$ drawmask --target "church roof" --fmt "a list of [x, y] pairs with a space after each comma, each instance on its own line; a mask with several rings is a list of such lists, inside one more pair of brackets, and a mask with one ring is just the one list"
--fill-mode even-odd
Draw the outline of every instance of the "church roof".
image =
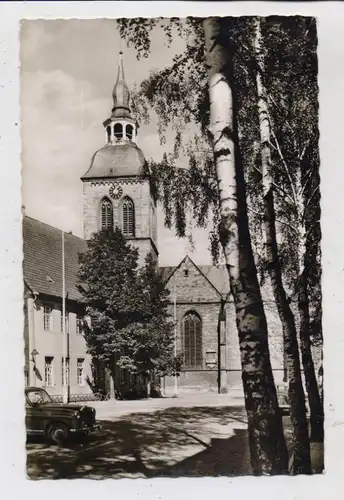
[[[34, 292], [45, 294], [57, 297], [62, 297], [62, 237], [61, 230], [27, 216], [23, 217], [23, 246], [24, 254], [23, 267], [24, 279], [29, 288]], [[86, 251], [87, 247], [86, 241], [69, 233], [65, 233], [65, 283], [66, 294], [68, 299], [78, 301], [82, 301], [82, 297], [77, 287], [78, 282], [77, 275], [79, 265], [78, 258], [79, 253]]]
[[135, 176], [139, 176], [142, 172], [142, 168], [145, 163], [145, 159], [141, 150], [133, 143], [124, 143], [126, 144], [107, 145], [99, 149], [93, 156], [90, 167], [82, 179], [90, 179]]
[[[163, 278], [167, 283], [176, 270], [188, 259], [192, 262], [195, 267], [199, 270], [222, 296], [223, 298], [227, 297], [230, 291], [228, 272], [225, 265], [196, 265], [189, 256], [185, 256], [178, 266], [170, 267], [159, 267]], [[271, 287], [268, 280], [268, 282], [260, 286], [262, 297], [264, 304], [275, 303]]]
[[227, 295], [230, 290], [229, 285], [229, 281], [228, 272], [225, 265], [220, 265], [216, 266], [210, 265], [197, 266], [200, 270], [208, 279], [214, 286], [222, 295]]
[[[229, 282], [227, 270], [225, 265], [220, 265], [216, 266], [212, 265], [195, 265], [200, 271], [210, 282], [216, 289], [221, 295], [227, 295], [229, 292]], [[174, 272], [179, 266], [173, 267], [160, 267], [164, 280], [168, 281], [171, 276]]]
[[[23, 217], [23, 245], [24, 255], [23, 266], [24, 280], [27, 286], [34, 292], [62, 298], [62, 239], [61, 230], [57, 228], [27, 216]], [[87, 242], [83, 239], [69, 233], [65, 233], [65, 281], [67, 298], [81, 303], [83, 299], [78, 288], [79, 253], [87, 251]], [[199, 270], [223, 297], [229, 294], [229, 283], [226, 265], [195, 265]], [[159, 268], [166, 283], [178, 267], [186, 260], [186, 256], [178, 266], [164, 267]], [[269, 287], [263, 287], [262, 294], [265, 302], [273, 301]]]

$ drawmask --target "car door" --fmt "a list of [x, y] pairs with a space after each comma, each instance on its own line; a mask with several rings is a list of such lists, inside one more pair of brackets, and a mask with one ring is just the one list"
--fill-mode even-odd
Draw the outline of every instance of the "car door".
[[25, 404], [25, 408], [26, 412], [25, 418], [26, 432], [30, 435], [35, 434], [34, 430], [33, 421], [33, 409], [31, 405], [26, 398]]
[[44, 417], [42, 407], [32, 405], [30, 401], [26, 397], [26, 417], [25, 421], [27, 434], [32, 435], [40, 435], [44, 433]]

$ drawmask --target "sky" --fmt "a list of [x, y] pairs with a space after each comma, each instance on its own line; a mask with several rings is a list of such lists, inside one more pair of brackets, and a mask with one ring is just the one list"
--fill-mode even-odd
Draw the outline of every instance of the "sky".
[[[150, 57], [137, 61], [135, 49], [128, 48], [120, 38], [114, 19], [78, 20], [39, 20], [22, 21], [20, 41], [21, 83], [22, 199], [27, 215], [82, 237], [82, 184], [80, 177], [88, 170], [93, 153], [104, 145], [104, 132], [102, 122], [110, 116], [112, 104], [112, 91], [117, 75], [119, 50], [123, 50], [125, 76], [129, 89], [144, 80], [152, 69], [161, 69], [170, 63], [174, 55], [183, 51], [184, 45], [182, 40], [176, 36], [171, 46], [167, 46], [162, 29], [156, 29], [152, 34]], [[158, 209], [158, 238], [159, 262], [160, 266], [177, 265], [187, 253], [198, 264], [211, 264], [211, 258], [208, 249], [208, 230], [193, 228], [192, 232], [195, 245], [191, 249], [188, 239], [176, 239], [175, 232], [164, 227], [163, 211]], [[167, 145], [160, 146], [155, 117], [148, 125], [141, 124], [137, 141], [146, 158], [161, 159], [162, 153], [172, 147], [172, 142], [167, 139]]]

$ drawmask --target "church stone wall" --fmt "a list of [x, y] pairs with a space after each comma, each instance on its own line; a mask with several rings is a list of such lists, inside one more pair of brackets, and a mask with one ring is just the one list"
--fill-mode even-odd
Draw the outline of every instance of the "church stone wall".
[[190, 259], [186, 259], [175, 271], [169, 280], [167, 286], [171, 294], [171, 300], [173, 300], [175, 294], [176, 295], [178, 303], [187, 303], [191, 304], [196, 303], [216, 303], [220, 304], [221, 300], [221, 296], [217, 291], [203, 275], [199, 271]]
[[[156, 236], [156, 215], [153, 211], [154, 206], [150, 194], [150, 189], [148, 181], [141, 181], [125, 179], [115, 179], [106, 181], [84, 181], [83, 194], [84, 201], [83, 206], [84, 234], [84, 238], [88, 239], [101, 228], [100, 221], [100, 202], [105, 197], [112, 201], [113, 207], [114, 226], [122, 226], [121, 216], [122, 212], [121, 208], [123, 200], [126, 196], [131, 198], [134, 204], [135, 214], [135, 238], [128, 240], [139, 249], [139, 266], [143, 265], [146, 256], [149, 251], [157, 252], [152, 243], [157, 244], [153, 237]], [[114, 184], [121, 186], [123, 193], [120, 199], [112, 199], [109, 194], [110, 186]]]
[[[217, 367], [209, 369], [206, 364], [206, 353], [208, 349], [217, 352], [218, 346], [218, 322], [221, 302], [219, 294], [191, 261], [187, 258], [174, 273], [168, 282], [168, 287], [171, 293], [170, 300], [169, 314], [174, 317], [174, 300], [176, 296], [177, 352], [183, 352], [182, 339], [183, 318], [188, 311], [195, 311], [202, 318], [202, 335], [203, 365], [201, 369], [184, 369], [178, 378], [178, 385], [180, 390], [217, 391], [218, 385], [217, 380], [218, 376]], [[225, 345], [221, 346], [221, 388], [235, 394], [242, 393], [241, 364], [238, 335], [237, 331], [234, 301], [230, 300], [225, 305], [226, 314], [225, 339]], [[275, 382], [278, 385], [282, 383], [283, 377], [283, 338], [281, 325], [275, 304], [272, 299], [269, 288], [262, 290], [262, 294], [265, 299], [264, 308], [268, 324], [270, 356]], [[174, 383], [174, 378], [166, 378], [165, 383], [167, 393], [172, 390]]]
[[[106, 197], [111, 201], [113, 206], [114, 224], [121, 227], [121, 207], [124, 197], [128, 196], [132, 199], [135, 209], [135, 236], [139, 238], [150, 238], [150, 214], [151, 202], [148, 182], [144, 182], [114, 179], [106, 181], [84, 181], [83, 192], [83, 209], [84, 235], [85, 239], [89, 239], [93, 233], [99, 231], [101, 227], [100, 222], [100, 204], [102, 199]], [[112, 199], [109, 194], [109, 189], [111, 185], [117, 185], [121, 186], [123, 193], [120, 199]]]
[[[221, 296], [192, 262], [190, 259], [186, 259], [174, 273], [167, 284], [171, 294], [171, 304], [169, 308], [169, 313], [173, 318], [174, 312], [174, 299], [176, 298], [177, 352], [183, 352], [182, 340], [183, 318], [187, 312], [194, 311], [199, 315], [202, 321], [202, 354], [203, 362], [201, 369], [185, 369], [178, 378], [178, 384], [181, 389], [196, 390], [217, 390], [217, 380], [218, 376], [217, 367], [209, 368], [206, 363], [207, 351], [215, 351], [217, 357], [218, 341], [218, 324], [221, 305]], [[235, 310], [233, 303], [226, 303], [225, 344], [221, 346], [221, 387], [239, 387], [241, 383], [241, 371], [239, 347], [236, 326]], [[170, 378], [165, 381], [168, 390], [173, 386], [174, 380]]]
[[129, 242], [132, 246], [137, 248], [139, 253], [138, 263], [138, 267], [143, 267], [145, 264], [145, 259], [148, 253], [152, 252], [157, 262], [157, 260], [158, 256], [155, 248], [153, 247], [150, 239], [144, 239], [140, 240], [136, 239], [131, 239], [128, 238], [128, 244]]

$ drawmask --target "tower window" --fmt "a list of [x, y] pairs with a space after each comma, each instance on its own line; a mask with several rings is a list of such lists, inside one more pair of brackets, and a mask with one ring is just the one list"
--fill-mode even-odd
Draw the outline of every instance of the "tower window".
[[133, 136], [133, 126], [129, 124], [127, 125], [126, 126], [126, 137], [130, 139], [131, 140]]
[[106, 130], [107, 130], [107, 135], [108, 143], [112, 142], [111, 141], [111, 128], [109, 125]]
[[115, 136], [117, 140], [119, 140], [123, 138], [123, 127], [121, 123], [116, 123], [114, 126], [114, 136]]
[[113, 208], [112, 203], [106, 198], [102, 200], [101, 205], [101, 229], [113, 227]]
[[135, 234], [134, 206], [133, 201], [129, 198], [125, 198], [123, 202], [122, 209], [122, 231], [125, 236], [134, 236]]
[[183, 323], [183, 339], [184, 361], [186, 368], [198, 368], [202, 366], [202, 325], [201, 318], [194, 312], [189, 312], [184, 316]]

